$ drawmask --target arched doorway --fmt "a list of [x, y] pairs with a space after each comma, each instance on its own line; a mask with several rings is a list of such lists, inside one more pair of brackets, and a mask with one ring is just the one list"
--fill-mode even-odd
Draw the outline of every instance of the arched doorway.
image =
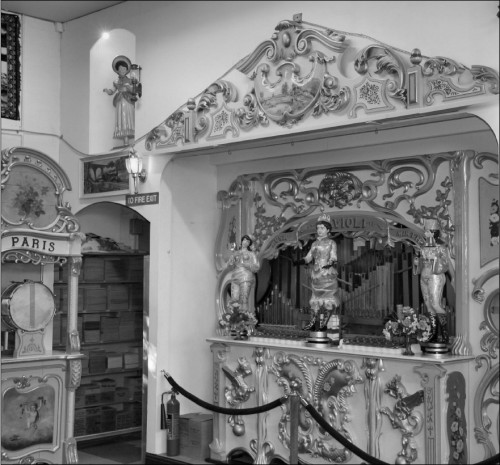
[[97, 384], [100, 390], [98, 401], [90, 409], [86, 406], [80, 410], [85, 411], [87, 421], [89, 410], [100, 410], [100, 425], [87, 422], [82, 430], [75, 422], [75, 437], [78, 442], [78, 448], [85, 453], [86, 447], [116, 439], [127, 441], [126, 447], [140, 444], [141, 460], [145, 455], [147, 396], [147, 352], [149, 312], [148, 304], [149, 274], [149, 240], [150, 224], [142, 215], [123, 205], [106, 201], [91, 204], [75, 214], [86, 237], [82, 248], [82, 269], [80, 275], [79, 318], [81, 326], [81, 341], [82, 351], [87, 357], [83, 364], [81, 385], [77, 390], [87, 403], [88, 395]]

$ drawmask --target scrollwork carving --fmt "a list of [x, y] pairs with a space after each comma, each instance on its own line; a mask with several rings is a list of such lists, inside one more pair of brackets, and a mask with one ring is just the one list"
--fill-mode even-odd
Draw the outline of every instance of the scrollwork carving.
[[271, 63], [276, 63], [281, 60], [285, 60], [289, 61], [301, 55], [306, 55], [311, 49], [313, 40], [324, 45], [333, 52], [339, 53], [343, 53], [348, 46], [345, 35], [337, 33], [331, 30], [327, 29], [323, 32], [310, 28], [304, 28], [300, 22], [284, 20], [275, 27], [275, 31], [269, 40], [262, 42], [253, 53], [238, 63], [237, 69], [243, 73], [249, 73], [264, 55]]
[[388, 417], [393, 428], [401, 430], [402, 436], [402, 448], [397, 455], [396, 463], [413, 463], [418, 457], [418, 452], [414, 441], [412, 438], [421, 432], [423, 425], [423, 418], [422, 413], [413, 410], [424, 402], [424, 390], [420, 390], [409, 396], [405, 387], [401, 381], [401, 376], [397, 375], [386, 385], [384, 392], [397, 400], [392, 410], [388, 407], [381, 407], [380, 412]]
[[465, 67], [459, 63], [451, 59], [444, 57], [439, 56], [430, 58], [425, 61], [422, 66], [422, 73], [427, 76], [430, 76], [436, 74], [441, 74], [450, 76], [463, 73], [465, 71]]
[[256, 100], [254, 92], [246, 95], [243, 101], [243, 107], [238, 108], [235, 113], [235, 116], [239, 126], [240, 127], [245, 130], [248, 130], [259, 125], [265, 126], [269, 126], [269, 120], [267, 116], [259, 107]]
[[369, 70], [369, 61], [374, 60], [376, 64], [376, 69], [375, 73], [379, 75], [384, 72], [397, 75], [397, 83], [392, 81], [388, 88], [391, 97], [399, 100], [406, 104], [407, 95], [406, 84], [406, 67], [402, 59], [392, 50], [387, 47], [382, 47], [378, 45], [370, 45], [362, 50], [355, 59], [354, 66], [355, 70], [360, 74], [365, 75]]
[[491, 68], [486, 66], [476, 66], [472, 65], [471, 70], [474, 80], [482, 82], [490, 83], [490, 90], [492, 94], [498, 94], [499, 90], [499, 76], [498, 72]]
[[[491, 412], [488, 411], [490, 407], [499, 404], [499, 365], [497, 364], [493, 367], [489, 367], [488, 373], [484, 376], [476, 391], [474, 402], [474, 433], [476, 441], [484, 446], [484, 461], [492, 457], [495, 453], [495, 447], [490, 437], [492, 433], [493, 422], [491, 418]], [[498, 415], [498, 406], [497, 408], [497, 417]]]
[[[332, 426], [346, 437], [352, 440], [346, 425], [350, 421], [349, 416], [350, 410], [347, 399], [355, 392], [355, 385], [363, 382], [356, 365], [353, 361], [336, 359], [328, 362], [319, 357], [303, 356], [279, 352], [274, 355], [271, 371], [276, 377], [277, 384], [282, 387], [287, 394], [299, 394], [313, 404], [315, 407]], [[329, 435], [318, 430], [316, 424], [310, 417], [307, 411], [300, 410], [298, 448], [298, 453], [307, 453], [314, 457], [319, 457], [328, 461], [343, 462], [348, 461], [352, 455], [346, 448], [337, 448]], [[289, 403], [282, 407], [283, 411], [279, 424], [279, 439], [286, 447], [290, 447], [290, 437], [288, 427], [290, 419]], [[313, 375], [312, 368], [317, 368], [316, 378]]]
[[31, 380], [32, 376], [31, 375], [28, 377], [24, 376], [13, 378], [13, 382], [18, 389], [24, 389], [31, 386]]
[[[225, 397], [229, 405], [236, 408], [241, 407], [241, 405], [249, 399], [251, 393], [255, 391], [255, 388], [247, 385], [244, 378], [252, 374], [252, 370], [249, 363], [244, 356], [243, 357], [238, 358], [238, 364], [237, 369], [233, 370], [226, 366], [222, 366], [222, 371], [230, 382], [231, 386], [225, 388]], [[245, 424], [240, 415], [229, 415], [228, 422], [233, 427], [233, 433], [237, 436], [242, 436], [245, 432]]]
[[336, 207], [340, 209], [351, 205], [360, 198], [362, 197], [362, 184], [358, 178], [350, 173], [338, 171], [335, 171], [326, 175], [320, 183], [318, 190], [319, 190], [319, 199], [331, 208]]
[[10, 251], [2, 253], [2, 263], [12, 262], [17, 263], [30, 263], [34, 265], [43, 265], [54, 264], [63, 265], [67, 262], [67, 258], [65, 257], [50, 256], [32, 251], [26, 250], [23, 251], [19, 250], [14, 251]]

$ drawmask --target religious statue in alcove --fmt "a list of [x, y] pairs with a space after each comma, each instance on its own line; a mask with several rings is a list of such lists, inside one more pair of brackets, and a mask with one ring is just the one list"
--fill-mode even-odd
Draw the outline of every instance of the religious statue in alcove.
[[[315, 332], [326, 332], [328, 328], [332, 330], [330, 338], [337, 344], [339, 343], [339, 333], [340, 321], [337, 313], [340, 308], [341, 301], [340, 301], [337, 272], [337, 245], [335, 241], [329, 237], [332, 227], [329, 215], [325, 214], [318, 217], [316, 228], [317, 236], [304, 260], [305, 263], [310, 264], [310, 281], [312, 294], [309, 302], [312, 312], [312, 316], [311, 320], [305, 329]], [[316, 341], [309, 341], [321, 343], [319, 339]]]
[[109, 95], [114, 95], [113, 100], [113, 105], [115, 108], [115, 122], [114, 139], [123, 139], [124, 145], [128, 145], [130, 140], [133, 140], [135, 135], [135, 103], [142, 94], [142, 85], [139, 78], [135, 73], [135, 68], [140, 69], [137, 65], [133, 65], [128, 57], [121, 55], [115, 57], [112, 63], [112, 68], [119, 77], [113, 83], [113, 89], [106, 88], [102, 90]]
[[447, 312], [442, 303], [443, 290], [446, 282], [446, 272], [450, 275], [451, 286], [454, 286], [454, 277], [453, 266], [446, 240], [446, 236], [441, 230], [438, 219], [424, 219], [425, 243], [418, 251], [419, 255], [414, 258], [413, 269], [413, 274], [420, 274], [420, 282], [423, 299], [431, 320], [432, 334], [427, 342], [423, 346], [424, 351], [430, 353], [445, 353], [449, 351], [448, 345], [449, 341], [448, 318]]

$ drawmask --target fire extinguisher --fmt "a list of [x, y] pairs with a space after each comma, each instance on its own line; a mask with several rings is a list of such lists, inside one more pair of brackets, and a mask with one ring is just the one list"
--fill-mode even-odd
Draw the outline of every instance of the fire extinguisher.
[[180, 434], [179, 430], [180, 408], [180, 404], [176, 397], [176, 393], [174, 390], [166, 392], [172, 396], [166, 405], [166, 415], [167, 419], [166, 423], [167, 435], [167, 456], [177, 456], [180, 452]]

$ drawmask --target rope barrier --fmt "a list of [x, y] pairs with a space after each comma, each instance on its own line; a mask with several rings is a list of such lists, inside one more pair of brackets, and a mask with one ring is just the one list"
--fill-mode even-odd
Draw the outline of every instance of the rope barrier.
[[[248, 415], [266, 412], [275, 408], [285, 403], [290, 397], [284, 396], [272, 402], [259, 407], [242, 409], [226, 408], [207, 403], [184, 389], [176, 383], [169, 373], [161, 370], [167, 380], [175, 391], [181, 394], [201, 407], [214, 412], [230, 415]], [[336, 440], [348, 449], [355, 455], [371, 464], [382, 465], [389, 465], [388, 463], [374, 457], [365, 452], [356, 446], [344, 436], [333, 428], [311, 404], [301, 396], [299, 396], [304, 407], [321, 427]], [[481, 462], [477, 462], [473, 465], [500, 465], [500, 453]], [[295, 451], [293, 456], [297, 456]], [[291, 417], [291, 425], [293, 419]]]
[[284, 396], [272, 402], [255, 408], [237, 409], [221, 407], [216, 405], [210, 404], [200, 399], [187, 391], [177, 384], [170, 375], [162, 370], [164, 376], [171, 385], [174, 391], [176, 391], [195, 403], [201, 407], [214, 412], [230, 415], [248, 415], [262, 413], [273, 409], [287, 402], [288, 397]]
[[356, 446], [344, 436], [338, 432], [327, 422], [324, 419], [318, 411], [310, 404], [306, 400], [301, 397], [301, 401], [306, 409], [321, 427], [331, 435], [335, 439], [356, 455], [371, 464], [389, 465], [388, 463], [376, 458], [372, 456], [360, 449]]

